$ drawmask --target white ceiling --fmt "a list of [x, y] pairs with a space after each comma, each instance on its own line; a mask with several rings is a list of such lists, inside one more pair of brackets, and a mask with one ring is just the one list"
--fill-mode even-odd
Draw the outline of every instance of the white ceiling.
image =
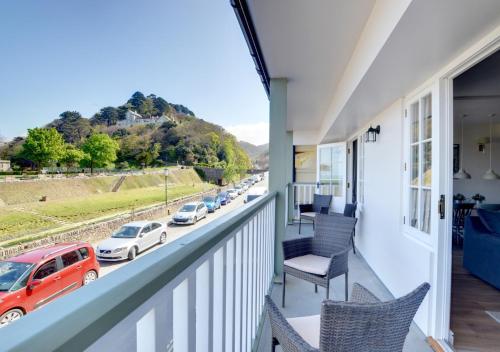
[[374, 0], [357, 0], [353, 1], [337, 0], [249, 0], [247, 1], [269, 73], [271, 78], [288, 78], [288, 129], [293, 130], [312, 130], [319, 129], [336, 87], [353, 51], [361, 32], [374, 4]]
[[500, 52], [497, 52], [463, 73], [454, 79], [454, 96], [461, 98], [454, 101], [454, 117], [456, 122], [458, 122], [465, 113], [468, 117], [464, 120], [464, 124], [477, 124], [475, 123], [489, 124], [490, 114], [496, 114], [494, 121], [500, 122]]
[[500, 24], [500, 1], [496, 0], [413, 0], [375, 60], [326, 135], [323, 141], [332, 141], [344, 139], [394, 102], [422, 84], [457, 55]]
[[[310, 131], [322, 142], [342, 140], [366, 124], [375, 116], [397, 99], [405, 95], [422, 83], [459, 53], [500, 24], [500, 0], [413, 0], [404, 11], [364, 74], [338, 110], [331, 109], [332, 100], [340, 93], [338, 89], [365, 25], [374, 8], [375, 0], [356, 0], [352, 1], [338, 0], [247, 0], [268, 70], [271, 78], [288, 78], [288, 129], [296, 131]], [[377, 20], [384, 21], [384, 12]], [[328, 128], [322, 130], [323, 121]]]

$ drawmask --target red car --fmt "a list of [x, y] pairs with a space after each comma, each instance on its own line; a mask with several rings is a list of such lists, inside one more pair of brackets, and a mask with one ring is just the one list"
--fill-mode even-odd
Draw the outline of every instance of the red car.
[[99, 271], [99, 266], [92, 246], [87, 243], [63, 243], [52, 246], [36, 249], [0, 262], [0, 327], [20, 318], [25, 314], [55, 299], [97, 279]]

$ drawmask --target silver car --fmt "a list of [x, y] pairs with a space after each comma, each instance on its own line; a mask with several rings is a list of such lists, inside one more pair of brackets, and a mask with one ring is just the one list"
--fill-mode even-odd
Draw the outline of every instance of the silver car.
[[157, 244], [165, 243], [167, 239], [167, 234], [166, 225], [160, 222], [142, 221], [137, 221], [123, 225], [118, 231], [114, 232], [110, 238], [103, 241], [96, 247], [96, 255], [98, 260], [109, 261], [117, 261], [126, 259], [131, 260], [135, 259], [137, 254]]
[[199, 220], [206, 217], [208, 213], [208, 209], [203, 202], [190, 202], [192, 203], [187, 203], [182, 206], [173, 216], [172, 221], [175, 224], [195, 224]]

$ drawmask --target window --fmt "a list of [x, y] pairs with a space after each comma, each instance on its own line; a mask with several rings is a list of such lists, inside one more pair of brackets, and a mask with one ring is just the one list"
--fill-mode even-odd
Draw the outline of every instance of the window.
[[430, 212], [431, 206], [432, 166], [432, 96], [429, 94], [410, 105], [409, 111], [406, 112], [409, 119], [410, 132], [409, 137], [410, 141], [409, 176], [409, 225], [414, 228], [430, 234], [431, 216]]
[[161, 227], [161, 224], [157, 223], [153, 223], [152, 225], [152, 229], [155, 230]]
[[334, 197], [344, 197], [344, 186], [346, 165], [345, 146], [341, 148], [337, 145], [326, 145], [318, 148], [319, 158], [319, 182], [324, 185], [330, 185], [331, 193]]
[[88, 248], [84, 247], [83, 247], [79, 249], [80, 254], [82, 258], [83, 259], [87, 259], [89, 256], [89, 252]]
[[75, 251], [71, 251], [61, 256], [61, 257], [63, 264], [64, 267], [67, 267], [76, 263], [80, 260], [78, 253]]
[[147, 233], [151, 231], [151, 225], [147, 225], [145, 226], [144, 226], [141, 232], [143, 234]]
[[58, 271], [57, 266], [56, 260], [52, 259], [41, 266], [37, 271], [33, 277], [33, 279], [41, 280], [42, 279]]

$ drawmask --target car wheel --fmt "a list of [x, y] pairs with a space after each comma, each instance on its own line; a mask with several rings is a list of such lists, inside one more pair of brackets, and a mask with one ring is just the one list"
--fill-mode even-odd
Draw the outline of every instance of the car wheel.
[[97, 280], [98, 276], [96, 271], [92, 270], [89, 270], [84, 276], [83, 281], [83, 285], [87, 285], [92, 282]]
[[4, 326], [9, 324], [14, 321], [20, 319], [24, 314], [24, 312], [20, 309], [12, 309], [0, 315], [0, 326]]
[[160, 238], [160, 244], [164, 244], [165, 243], [167, 239], [167, 235], [166, 232], [162, 232], [164, 233], [161, 233]]
[[128, 255], [128, 260], [132, 261], [133, 260], [134, 260], [137, 254], [137, 249], [136, 247], [132, 247], [129, 252]]

